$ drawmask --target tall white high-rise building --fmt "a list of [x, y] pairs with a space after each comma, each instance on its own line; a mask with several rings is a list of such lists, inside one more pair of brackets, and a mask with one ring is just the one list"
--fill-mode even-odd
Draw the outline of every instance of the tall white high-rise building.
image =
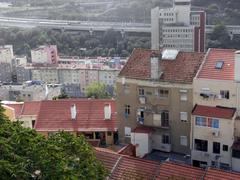
[[184, 51], [193, 52], [191, 51], [200, 52], [204, 52], [205, 48], [205, 31], [206, 17], [204, 11], [193, 11], [191, 8], [191, 0], [173, 0], [173, 7], [169, 8], [161, 9], [158, 7], [151, 9], [151, 45], [152, 49], [169, 48], [176, 49]]

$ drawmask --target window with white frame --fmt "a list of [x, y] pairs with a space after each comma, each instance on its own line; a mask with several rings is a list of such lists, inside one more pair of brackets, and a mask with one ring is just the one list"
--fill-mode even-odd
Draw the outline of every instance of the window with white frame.
[[131, 128], [129, 127], [125, 127], [124, 131], [125, 129], [125, 137], [131, 137]]
[[183, 146], [187, 146], [187, 136], [180, 136], [180, 144]]
[[187, 122], [188, 120], [188, 113], [186, 112], [180, 112], [180, 120], [184, 122]]
[[187, 101], [188, 97], [187, 96], [187, 90], [180, 90], [180, 100], [183, 101]]

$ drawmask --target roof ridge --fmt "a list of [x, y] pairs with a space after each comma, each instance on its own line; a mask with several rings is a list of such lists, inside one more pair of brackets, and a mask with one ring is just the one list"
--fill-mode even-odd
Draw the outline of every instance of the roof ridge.
[[24, 102], [21, 109], [20, 116], [22, 116], [24, 110], [25, 104], [25, 102]]
[[[120, 160], [121, 162], [123, 157], [120, 155], [120, 156], [114, 165], [110, 173], [110, 178], [112, 176], [119, 165], [120, 164]], [[109, 179], [108, 177], [107, 179]]]

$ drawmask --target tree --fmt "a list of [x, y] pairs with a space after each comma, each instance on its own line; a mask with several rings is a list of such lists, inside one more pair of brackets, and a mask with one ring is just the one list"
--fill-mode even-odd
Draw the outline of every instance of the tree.
[[59, 132], [51, 136], [47, 139], [42, 135], [39, 134], [34, 130], [22, 127], [21, 122], [10, 122], [3, 113], [3, 108], [0, 106], [0, 175], [1, 179], [51, 179], [55, 180], [62, 179], [105, 179], [107, 174], [105, 169], [102, 165], [96, 158], [92, 148], [85, 140], [83, 136], [77, 137], [69, 133], [63, 132]]
[[231, 43], [230, 37], [227, 30], [226, 26], [222, 24], [219, 24], [215, 26], [213, 31], [210, 36], [209, 47], [220, 48], [228, 48]]
[[86, 94], [88, 98], [92, 98], [92, 97], [97, 99], [101, 99], [110, 98], [110, 96], [108, 92], [107, 93], [107, 88], [105, 84], [99, 83], [95, 83], [91, 84], [91, 85], [87, 87], [86, 92], [87, 92]]
[[69, 97], [64, 89], [62, 91], [61, 89], [61, 94], [57, 96], [55, 96], [52, 98], [53, 100], [62, 99], [68, 99]]

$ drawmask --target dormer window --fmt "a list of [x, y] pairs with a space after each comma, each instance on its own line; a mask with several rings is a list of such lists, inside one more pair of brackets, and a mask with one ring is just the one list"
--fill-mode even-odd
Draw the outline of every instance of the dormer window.
[[225, 61], [217, 61], [215, 67], [215, 69], [222, 69], [224, 62]]

